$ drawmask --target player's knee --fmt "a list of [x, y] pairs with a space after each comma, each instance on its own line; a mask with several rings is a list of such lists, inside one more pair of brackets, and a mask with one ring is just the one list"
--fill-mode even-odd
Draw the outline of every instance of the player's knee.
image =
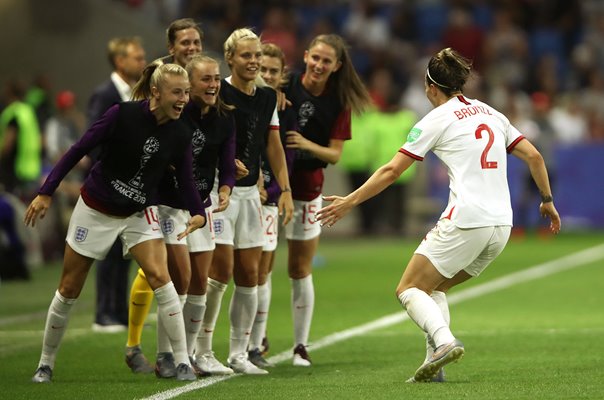
[[150, 287], [154, 290], [165, 285], [166, 284], [171, 281], [170, 277], [166, 268], [165, 272], [160, 269], [155, 269], [151, 270], [146, 270], [145, 274]]
[[408, 308], [409, 303], [414, 296], [420, 292], [424, 292], [422, 290], [415, 287], [411, 287], [400, 290], [397, 288], [396, 294], [399, 301], [405, 310], [406, 309]]

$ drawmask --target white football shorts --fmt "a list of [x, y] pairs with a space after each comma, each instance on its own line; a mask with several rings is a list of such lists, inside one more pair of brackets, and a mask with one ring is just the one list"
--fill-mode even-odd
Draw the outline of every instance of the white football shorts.
[[225, 211], [213, 214], [213, 224], [214, 232], [217, 244], [232, 245], [236, 249], [243, 249], [264, 246], [265, 240], [262, 217], [262, 206], [260, 200], [259, 192], [257, 186], [241, 187], [234, 186], [232, 192], [229, 205]]
[[103, 260], [118, 236], [123, 243], [124, 255], [128, 255], [130, 248], [144, 241], [163, 238], [159, 224], [157, 206], [152, 206], [126, 217], [116, 217], [102, 213], [87, 206], [80, 196], [71, 216], [67, 234], [66, 241], [73, 250], [84, 256], [96, 259]]
[[419, 245], [414, 253], [426, 256], [440, 273], [447, 278], [451, 278], [462, 270], [475, 277], [479, 275], [503, 250], [510, 236], [511, 226], [494, 226], [465, 229], [458, 228], [449, 218], [442, 218]]
[[190, 218], [190, 212], [187, 210], [177, 209], [164, 205], [159, 205], [158, 208], [160, 224], [161, 228], [166, 244], [177, 245], [188, 245], [188, 252], [201, 252], [214, 250], [215, 246], [215, 240], [212, 228], [211, 206], [206, 209], [206, 215], [207, 221], [205, 226], [196, 230], [188, 235], [182, 240], [178, 240], [177, 236], [186, 230], [186, 225]]

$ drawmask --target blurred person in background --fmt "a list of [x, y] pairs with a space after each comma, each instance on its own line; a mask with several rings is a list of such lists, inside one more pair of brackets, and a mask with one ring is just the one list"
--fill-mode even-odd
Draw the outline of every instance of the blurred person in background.
[[[369, 171], [373, 172], [391, 159], [392, 148], [400, 147], [405, 141], [405, 133], [409, 131], [417, 121], [417, 116], [412, 110], [397, 107], [395, 97], [397, 93], [392, 72], [389, 68], [377, 68], [371, 75], [369, 86], [369, 92], [374, 99], [382, 99], [380, 108], [374, 117], [369, 128], [374, 136], [371, 143], [373, 153], [369, 161]], [[392, 185], [385, 189], [382, 196], [372, 199], [374, 210], [372, 217], [377, 233], [382, 233], [398, 235], [404, 235], [406, 231], [404, 224], [407, 219], [408, 189], [410, 180], [415, 176], [416, 168], [413, 164]]]
[[184, 68], [191, 59], [202, 52], [203, 46], [204, 33], [199, 24], [190, 18], [182, 18], [172, 22], [166, 30], [167, 47], [169, 55], [160, 59], [165, 63], [176, 63]]
[[34, 108], [24, 101], [25, 89], [23, 83], [15, 79], [7, 82], [5, 89], [6, 108], [0, 114], [0, 182], [6, 191], [14, 194], [23, 201], [28, 202], [35, 196], [35, 191], [42, 172], [42, 136]]
[[0, 281], [17, 280], [30, 280], [30, 272], [26, 260], [26, 246], [25, 242], [19, 233], [17, 226], [22, 217], [11, 199], [11, 194], [4, 191], [2, 185], [0, 185], [0, 261]]
[[[87, 114], [87, 122], [89, 126], [101, 116], [113, 105], [121, 102], [130, 100], [133, 87], [141, 75], [146, 64], [145, 53], [141, 39], [137, 37], [115, 37], [108, 42], [107, 51], [108, 60], [113, 69], [109, 79], [95, 89], [88, 103]], [[96, 274], [96, 310], [93, 331], [110, 333], [126, 330], [128, 322], [128, 296], [129, 270], [130, 260], [125, 260], [122, 255], [122, 245], [117, 239], [104, 259], [97, 263]], [[93, 160], [97, 158], [99, 149], [95, 149], [91, 155]]]
[[55, 108], [53, 105], [52, 90], [52, 86], [50, 78], [47, 73], [40, 73], [35, 75], [32, 84], [28, 89], [25, 95], [25, 102], [32, 106], [35, 110], [38, 121], [40, 127], [43, 127], [51, 116], [55, 113]]
[[[58, 113], [48, 119], [44, 127], [44, 143], [47, 168], [54, 166], [63, 155], [81, 136], [85, 129], [85, 115], [77, 109], [75, 94], [69, 90], [59, 91], [55, 98], [55, 107]], [[57, 207], [55, 209], [58, 214], [58, 220], [61, 233], [65, 237], [71, 213], [79, 195], [81, 184], [90, 166], [90, 157], [84, 157], [80, 163], [68, 174], [59, 187], [56, 198]]]

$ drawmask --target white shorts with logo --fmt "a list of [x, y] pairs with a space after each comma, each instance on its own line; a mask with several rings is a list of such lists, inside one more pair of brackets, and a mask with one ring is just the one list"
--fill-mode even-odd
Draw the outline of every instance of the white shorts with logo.
[[263, 225], [264, 233], [266, 238], [266, 242], [263, 248], [263, 252], [268, 252], [275, 251], [277, 247], [278, 239], [278, 227], [279, 223], [278, 206], [270, 206], [264, 205], [262, 208]]
[[188, 252], [201, 252], [214, 250], [215, 246], [215, 240], [212, 228], [211, 206], [206, 209], [206, 215], [207, 221], [204, 227], [196, 230], [188, 235], [182, 240], [178, 240], [177, 236], [186, 230], [186, 225], [191, 217], [188, 210], [177, 209], [164, 205], [159, 205], [158, 208], [160, 224], [166, 244], [177, 245], [188, 245]]
[[159, 224], [157, 206], [151, 206], [142, 211], [133, 214], [127, 217], [116, 217], [102, 213], [87, 206], [80, 196], [71, 216], [67, 234], [66, 241], [73, 250], [84, 256], [96, 259], [104, 259], [118, 236], [122, 242], [125, 256], [132, 247], [147, 240], [163, 238]]
[[321, 231], [321, 226], [319, 222], [315, 220], [317, 211], [322, 207], [322, 196], [321, 195], [310, 201], [306, 201], [294, 200], [294, 211], [292, 219], [285, 227], [286, 238], [290, 240], [310, 240], [320, 235]]
[[434, 228], [428, 233], [415, 252], [427, 257], [443, 277], [451, 278], [463, 270], [473, 277], [477, 276], [503, 251], [510, 236], [511, 226], [494, 226], [466, 229], [458, 228], [448, 217], [439, 220]]
[[262, 217], [262, 206], [260, 200], [259, 192], [257, 186], [241, 187], [234, 186], [232, 191], [229, 205], [225, 211], [213, 214], [213, 226], [217, 244], [233, 245], [235, 249], [243, 249], [264, 246], [265, 240]]

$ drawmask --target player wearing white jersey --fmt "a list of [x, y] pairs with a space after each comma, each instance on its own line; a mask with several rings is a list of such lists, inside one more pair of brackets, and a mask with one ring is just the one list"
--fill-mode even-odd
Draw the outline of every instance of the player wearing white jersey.
[[322, 225], [332, 226], [355, 206], [378, 194], [392, 183], [415, 161], [421, 161], [430, 150], [447, 166], [450, 182], [449, 202], [435, 227], [428, 233], [411, 258], [396, 289], [396, 294], [409, 316], [426, 333], [427, 351], [426, 359], [408, 382], [444, 381], [443, 366], [460, 359], [465, 351], [463, 343], [454, 336], [449, 328], [450, 319], [446, 293], [452, 287], [480, 274], [503, 250], [509, 237], [512, 223], [512, 214], [506, 169], [506, 152], [521, 158], [528, 166], [541, 195], [540, 214], [551, 219], [550, 230], [557, 234], [561, 226], [560, 218], [554, 206], [546, 167], [541, 155], [503, 115], [484, 103], [464, 97], [462, 91], [471, 71], [471, 63], [449, 48], [440, 51], [430, 59], [426, 73], [426, 96], [435, 108], [416, 124], [408, 134], [407, 141], [390, 162], [380, 168], [357, 190], [345, 197], [327, 196], [324, 200], [333, 202], [316, 213]]
[[428, 114], [414, 126], [400, 152], [416, 160], [421, 160], [430, 149], [447, 166], [451, 191], [448, 205], [443, 213], [442, 217], [448, 216], [459, 228], [472, 228], [496, 225], [512, 226], [512, 212], [506, 174], [507, 151], [511, 151], [523, 137], [518, 130], [511, 125], [506, 117], [489, 106], [477, 100], [469, 100], [460, 94], [451, 98]]

